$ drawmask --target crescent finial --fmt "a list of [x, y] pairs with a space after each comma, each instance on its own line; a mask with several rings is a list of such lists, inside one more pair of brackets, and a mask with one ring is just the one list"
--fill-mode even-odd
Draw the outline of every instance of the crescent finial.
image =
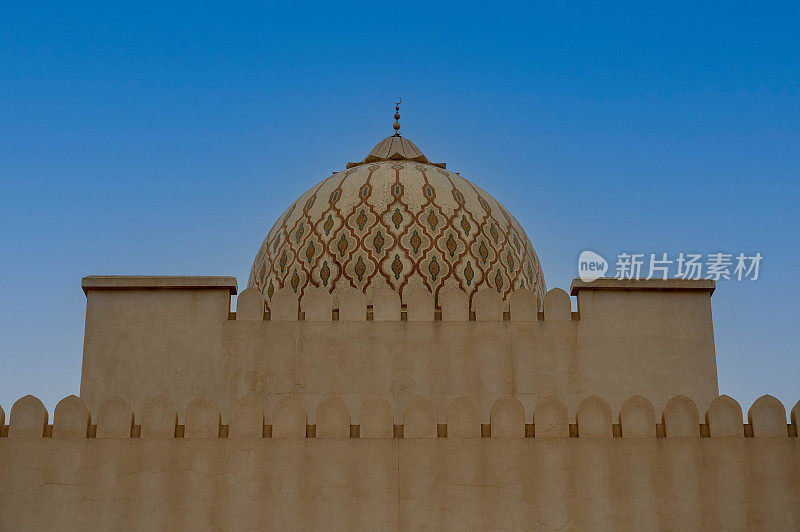
[[400, 115], [399, 112], [399, 106], [402, 102], [402, 98], [398, 96], [398, 101], [395, 102], [395, 107], [396, 111], [394, 116], [395, 122], [393, 126], [395, 131], [394, 136], [401, 136], [399, 132], [401, 126], [399, 122]]

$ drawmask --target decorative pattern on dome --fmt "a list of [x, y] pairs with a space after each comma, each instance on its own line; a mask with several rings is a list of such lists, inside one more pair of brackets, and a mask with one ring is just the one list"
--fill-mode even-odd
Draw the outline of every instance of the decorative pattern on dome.
[[389, 161], [354, 167], [329, 177], [305, 193], [286, 210], [269, 232], [255, 259], [247, 286], [258, 286], [270, 300], [276, 289], [289, 286], [301, 297], [311, 287], [327, 287], [337, 302], [340, 287], [351, 286], [364, 291], [370, 303], [375, 286], [387, 284], [406, 298], [416, 288], [425, 288], [437, 297], [444, 287], [457, 287], [473, 296], [478, 289], [488, 287], [498, 291], [505, 299], [517, 288], [533, 289], [541, 303], [546, 290], [540, 263], [526, 234], [516, 220], [492, 196], [459, 175], [436, 166], [402, 161]]

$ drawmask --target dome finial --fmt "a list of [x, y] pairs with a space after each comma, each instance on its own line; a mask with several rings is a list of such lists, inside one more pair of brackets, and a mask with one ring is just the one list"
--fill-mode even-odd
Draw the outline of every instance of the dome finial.
[[402, 102], [402, 98], [398, 96], [398, 100], [399, 101], [395, 102], [395, 106], [396, 112], [394, 116], [395, 122], [393, 126], [395, 130], [394, 136], [401, 136], [399, 130], [401, 126], [399, 122], [400, 115], [399, 112], [399, 106]]

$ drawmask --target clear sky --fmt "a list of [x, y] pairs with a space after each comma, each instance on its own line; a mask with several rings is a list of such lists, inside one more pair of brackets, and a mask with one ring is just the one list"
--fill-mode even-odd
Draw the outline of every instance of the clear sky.
[[800, 126], [800, 3], [773, 2], [746, 9], [731, 3], [668, 2], [647, 10], [641, 3], [486, 3], [405, 2], [390, 3], [178, 4], [173, 2], [99, 3], [5, 3], [0, 18], [0, 403], [7, 413], [16, 399], [31, 392], [51, 409], [61, 397], [79, 391], [85, 303], [79, 279], [91, 274], [235, 275], [243, 288], [256, 250], [277, 216], [307, 188], [367, 153], [378, 140], [392, 133], [393, 100], [402, 95], [402, 130], [431, 160], [442, 161], [488, 190], [517, 216], [537, 248], [549, 287], [569, 287], [580, 251], [591, 248], [613, 262], [618, 252], [762, 253], [759, 281], [721, 281], [712, 299], [720, 389], [747, 408], [760, 394], [773, 393], [789, 410], [800, 397], [800, 327], [798, 321]]

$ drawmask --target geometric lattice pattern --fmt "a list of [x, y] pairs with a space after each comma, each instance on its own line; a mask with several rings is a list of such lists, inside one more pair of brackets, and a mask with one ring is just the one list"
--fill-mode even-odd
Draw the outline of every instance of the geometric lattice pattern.
[[505, 302], [514, 289], [525, 288], [535, 291], [540, 307], [546, 288], [539, 260], [525, 232], [509, 212], [490, 195], [458, 174], [430, 164], [401, 160], [362, 164], [332, 175], [306, 192], [284, 212], [269, 232], [254, 261], [248, 284], [259, 288], [270, 299], [277, 289], [288, 286], [302, 299], [304, 292], [312, 286], [329, 288], [336, 303], [339, 288], [348, 285], [362, 290], [371, 304], [373, 288], [385, 283], [401, 294], [403, 301], [414, 289], [425, 288], [437, 297], [444, 287], [457, 287], [473, 296], [478, 289], [488, 287], [498, 291]]

